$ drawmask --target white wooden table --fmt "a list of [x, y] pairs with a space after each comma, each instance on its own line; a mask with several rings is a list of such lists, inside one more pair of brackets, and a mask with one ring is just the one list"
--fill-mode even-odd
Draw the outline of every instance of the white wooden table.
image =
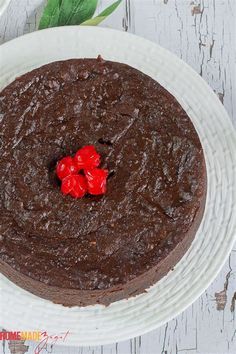
[[[122, 4], [113, 15], [101, 25], [131, 32], [151, 40], [170, 50], [180, 57], [196, 70], [209, 84], [225, 106], [236, 127], [236, 84], [235, 80], [236, 34], [235, 18], [236, 14], [236, 0], [124, 0]], [[105, 346], [87, 348], [75, 347], [48, 346], [42, 353], [77, 354], [157, 354], [187, 353], [214, 354], [236, 353], [236, 322], [235, 318], [236, 306], [236, 245], [227, 262], [215, 281], [193, 305], [180, 315], [162, 327], [150, 333], [128, 341]], [[0, 20], [0, 43], [4, 42], [36, 29], [43, 0], [12, 0], [7, 11]], [[12, 342], [3, 344], [0, 351], [5, 354], [15, 354], [34, 353], [35, 342]], [[99, 3], [99, 10], [110, 4], [113, 0], [104, 0]]]

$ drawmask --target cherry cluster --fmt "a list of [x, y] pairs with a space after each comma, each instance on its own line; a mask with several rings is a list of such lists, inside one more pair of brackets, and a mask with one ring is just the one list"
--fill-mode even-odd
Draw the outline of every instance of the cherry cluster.
[[97, 152], [93, 145], [88, 145], [78, 150], [74, 157], [68, 156], [61, 159], [57, 164], [56, 173], [58, 177], [61, 181], [61, 192], [66, 195], [70, 195], [75, 198], [81, 198], [87, 193], [94, 195], [98, 195], [105, 194], [106, 190], [106, 183], [108, 175], [108, 170], [98, 168], [99, 164], [100, 166], [101, 156]]

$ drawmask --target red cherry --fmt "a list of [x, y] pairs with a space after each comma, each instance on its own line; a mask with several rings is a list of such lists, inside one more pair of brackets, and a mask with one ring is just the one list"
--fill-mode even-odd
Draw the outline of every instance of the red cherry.
[[85, 170], [85, 176], [87, 180], [88, 188], [88, 192], [93, 195], [97, 195], [104, 194], [106, 191], [106, 180], [108, 176], [108, 170], [100, 169], [96, 168], [96, 169], [89, 170]]
[[86, 146], [85, 146], [79, 150], [77, 152], [74, 158], [74, 160], [76, 164], [78, 169], [91, 169], [97, 167], [100, 163], [100, 156], [93, 145], [88, 145]]
[[73, 179], [74, 175], [72, 175], [65, 177], [62, 181], [61, 188], [61, 192], [66, 195], [70, 193], [73, 189], [75, 185], [75, 181], [74, 177]]
[[76, 174], [78, 171], [78, 169], [72, 157], [68, 156], [63, 158], [58, 162], [56, 169], [56, 172], [59, 179], [61, 180], [68, 176]]
[[82, 175], [79, 174], [74, 176], [73, 177], [75, 181], [75, 184], [73, 188], [70, 193], [71, 196], [75, 198], [82, 198], [86, 193], [88, 188], [86, 178]]
[[70, 194], [72, 197], [77, 198], [81, 198], [86, 194], [87, 190], [87, 183], [86, 179], [83, 175], [77, 174], [79, 175], [72, 175], [68, 176], [62, 180], [61, 190], [63, 194]]

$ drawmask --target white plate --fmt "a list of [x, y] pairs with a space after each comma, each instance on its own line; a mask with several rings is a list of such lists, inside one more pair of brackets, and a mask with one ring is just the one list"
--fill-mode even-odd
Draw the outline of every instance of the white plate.
[[0, 16], [2, 15], [7, 8], [10, 3], [11, 0], [0, 0]]
[[0, 56], [2, 64], [0, 68], [0, 87], [3, 87], [17, 76], [43, 64], [57, 60], [78, 57], [96, 57], [100, 53], [104, 58], [129, 64], [149, 75], [159, 82], [175, 96], [190, 116], [199, 134], [205, 152], [208, 176], [208, 191], [206, 209], [203, 221], [192, 245], [187, 253], [171, 272], [144, 294], [114, 303], [106, 308], [97, 305], [84, 308], [67, 308], [39, 298], [18, 287], [1, 275], [1, 325], [10, 330], [46, 330], [50, 333], [70, 331], [66, 345], [88, 345], [103, 344], [122, 340], [145, 333], [163, 324], [177, 315], [198, 298], [214, 279], [228, 256], [234, 242], [236, 227], [236, 134], [224, 108], [210, 88], [190, 67], [166, 50], [148, 41], [130, 34], [102, 28], [76, 27], [64, 27], [35, 32], [7, 43], [0, 47]]

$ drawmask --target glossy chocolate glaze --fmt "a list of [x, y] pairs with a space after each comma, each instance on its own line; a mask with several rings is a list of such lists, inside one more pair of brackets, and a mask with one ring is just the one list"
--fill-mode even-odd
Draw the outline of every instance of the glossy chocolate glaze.
[[[86, 305], [98, 302], [106, 304], [142, 291], [165, 274], [182, 257], [192, 240], [201, 219], [204, 208], [206, 189], [206, 175], [203, 151], [197, 134], [188, 116], [173, 96], [151, 78], [124, 64], [92, 59], [75, 59], [49, 64], [24, 75], [13, 82], [0, 93], [0, 255], [2, 272], [19, 285], [38, 295], [66, 305]], [[62, 195], [55, 171], [56, 162], [64, 156], [74, 154], [80, 147], [93, 143], [102, 157], [102, 167], [107, 167], [110, 173], [107, 193], [103, 196], [76, 199]]]

